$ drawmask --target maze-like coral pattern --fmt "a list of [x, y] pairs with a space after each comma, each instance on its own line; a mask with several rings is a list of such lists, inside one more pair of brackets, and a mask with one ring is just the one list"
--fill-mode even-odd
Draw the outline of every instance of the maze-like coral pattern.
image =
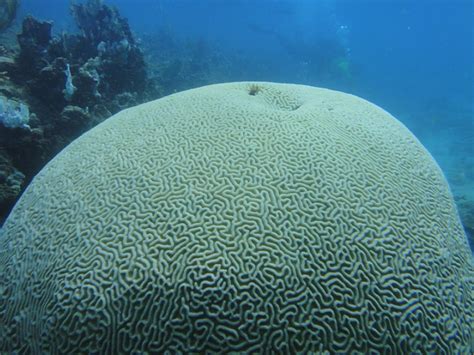
[[355, 96], [310, 87], [265, 83], [237, 83], [210, 86], [173, 95], [120, 113], [76, 140], [45, 167], [28, 188], [4, 226], [0, 236], [0, 351], [26, 353], [171, 353], [240, 352], [283, 353], [328, 351], [332, 353], [469, 353], [472, 342], [474, 265], [446, 181], [433, 159], [405, 127], [381, 109]]

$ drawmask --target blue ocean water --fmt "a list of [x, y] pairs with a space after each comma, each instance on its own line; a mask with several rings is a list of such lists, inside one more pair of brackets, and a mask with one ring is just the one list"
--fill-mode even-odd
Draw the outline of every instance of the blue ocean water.
[[[252, 0], [111, 0], [104, 3], [116, 6], [123, 16], [127, 18], [134, 33], [148, 52], [148, 64], [150, 69], [167, 55], [179, 56], [178, 41], [181, 49], [187, 45], [199, 50], [210, 74], [205, 83], [225, 81], [258, 80], [299, 83], [331, 88], [355, 94], [371, 101], [387, 110], [409, 127], [434, 156], [447, 176], [457, 201], [470, 201], [470, 209], [474, 200], [474, 44], [473, 23], [474, 5], [472, 0]], [[20, 15], [30, 13], [42, 19], [53, 20], [55, 33], [75, 30], [69, 11], [69, 3], [61, 0], [48, 1], [48, 6], [41, 0], [23, 0]], [[179, 90], [203, 84], [197, 81], [181, 86]], [[470, 226], [474, 226], [474, 212], [471, 209]]]

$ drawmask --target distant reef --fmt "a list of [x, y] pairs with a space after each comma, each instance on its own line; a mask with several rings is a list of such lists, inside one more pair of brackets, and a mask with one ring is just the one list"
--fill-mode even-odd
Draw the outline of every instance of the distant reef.
[[0, 0], [0, 31], [5, 29], [9, 27], [15, 19], [17, 11], [19, 4], [19, 0]]

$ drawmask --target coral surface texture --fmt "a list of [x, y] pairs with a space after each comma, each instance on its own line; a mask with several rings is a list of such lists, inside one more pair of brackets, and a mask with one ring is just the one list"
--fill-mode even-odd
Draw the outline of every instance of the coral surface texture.
[[243, 82], [208, 86], [171, 95], [118, 113], [75, 140], [52, 160], [34, 179], [13, 210], [0, 233], [0, 351], [23, 353], [151, 353], [250, 352], [289, 353], [302, 352], [469, 353], [473, 335], [473, 260], [449, 189], [441, 170], [417, 139], [398, 121], [382, 109], [358, 97], [334, 91], [298, 85]]

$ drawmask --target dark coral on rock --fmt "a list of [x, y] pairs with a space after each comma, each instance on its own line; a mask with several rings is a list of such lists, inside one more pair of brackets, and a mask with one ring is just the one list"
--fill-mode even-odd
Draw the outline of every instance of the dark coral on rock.
[[132, 34], [126, 19], [122, 18], [116, 9], [103, 4], [98, 1], [90, 1], [84, 4], [72, 4], [72, 14], [81, 32], [79, 35], [63, 35], [56, 44], [56, 48], [63, 48], [63, 55], [72, 63], [76, 63], [77, 70], [74, 76], [80, 77], [79, 81], [84, 82], [84, 89], [88, 86], [90, 96], [88, 100], [92, 98], [105, 100], [112, 99], [115, 95], [125, 92], [129, 92], [136, 96], [140, 96], [147, 88], [147, 76], [143, 54]]
[[[89, 107], [95, 104], [112, 101], [116, 96], [125, 92], [130, 93], [136, 101], [141, 102], [148, 87], [144, 57], [133, 36], [126, 20], [120, 16], [117, 10], [98, 1], [91, 0], [83, 4], [73, 4], [71, 10], [80, 32], [79, 34], [65, 34], [52, 38], [51, 33], [52, 23], [42, 22], [28, 16], [23, 23], [23, 32], [17, 37], [21, 50], [17, 60], [19, 69], [18, 77], [28, 82], [34, 96], [58, 105], [58, 111], [70, 103], [78, 106]], [[70, 87], [67, 93], [68, 65], [70, 73], [69, 79], [75, 90]], [[49, 93], [43, 93], [46, 87]]]
[[75, 34], [64, 33], [58, 36], [52, 36], [52, 22], [38, 20], [29, 15], [23, 20], [21, 31], [17, 36], [19, 51], [14, 58], [3, 58], [0, 62], [0, 95], [22, 103], [31, 112], [28, 129], [17, 128], [13, 129], [0, 124], [1, 171], [0, 182], [0, 223], [4, 219], [21, 191], [44, 164], [72, 140], [88, 129], [120, 110], [156, 97], [156, 92], [148, 79], [144, 56], [135, 39], [125, 18], [114, 8], [95, 0], [89, 0], [84, 3], [71, 5], [71, 12], [80, 32]]
[[10, 157], [6, 154], [4, 150], [0, 150], [0, 212], [2, 215], [6, 213], [10, 209], [10, 205], [15, 202], [17, 195], [20, 193], [22, 184], [25, 176], [15, 168], [13, 166]]
[[47, 52], [51, 39], [52, 22], [44, 21], [37, 21], [33, 16], [28, 16], [23, 20], [22, 27], [22, 32], [17, 37], [21, 50], [16, 60], [16, 61], [20, 70], [19, 74], [22, 78], [27, 79], [33, 76], [39, 72], [51, 58], [49, 57]]

